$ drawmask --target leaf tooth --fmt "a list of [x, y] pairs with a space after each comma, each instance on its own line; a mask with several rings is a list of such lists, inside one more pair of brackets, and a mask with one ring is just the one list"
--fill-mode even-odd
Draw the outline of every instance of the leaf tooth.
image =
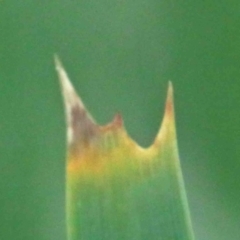
[[115, 114], [112, 120], [112, 121], [107, 124], [103, 126], [99, 126], [102, 131], [102, 133], [108, 132], [110, 131], [115, 132], [115, 130], [121, 129], [122, 131], [126, 130], [124, 128], [124, 124], [122, 116], [120, 113], [116, 113], [118, 114]]
[[122, 127], [123, 125], [123, 119], [121, 114], [119, 113], [115, 114], [115, 115], [113, 119], [112, 124], [117, 127]]
[[69, 147], [80, 148], [84, 145], [88, 145], [97, 133], [98, 131], [98, 125], [94, 121], [86, 109], [82, 101], [76, 92], [66, 72], [63, 67], [61, 62], [57, 56], [55, 56], [55, 64], [62, 90], [64, 101], [66, 117], [67, 125], [67, 140]]

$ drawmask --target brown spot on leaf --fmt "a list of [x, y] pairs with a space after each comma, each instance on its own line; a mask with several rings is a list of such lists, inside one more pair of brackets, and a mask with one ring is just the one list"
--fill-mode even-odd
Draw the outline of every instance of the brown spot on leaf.
[[97, 126], [90, 118], [87, 113], [85, 109], [81, 108], [81, 106], [77, 105], [76, 105], [72, 107], [71, 112], [71, 122], [70, 122], [73, 134], [73, 139], [72, 146], [81, 150], [82, 147], [84, 147], [88, 146], [91, 142], [97, 135], [98, 131], [98, 127]]

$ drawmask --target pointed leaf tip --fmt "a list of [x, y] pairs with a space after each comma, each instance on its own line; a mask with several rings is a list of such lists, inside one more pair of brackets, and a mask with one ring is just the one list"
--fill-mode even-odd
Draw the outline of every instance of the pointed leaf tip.
[[57, 56], [55, 56], [55, 62], [56, 68], [59, 78], [62, 89], [62, 93], [65, 101], [66, 107], [73, 105], [79, 105], [83, 108], [84, 108], [83, 104], [81, 100], [77, 95], [73, 86], [69, 79], [69, 78], [64, 68], [63, 67], [61, 62]]
[[171, 81], [169, 81], [168, 86], [167, 98], [166, 103], [165, 110], [165, 114], [169, 115], [173, 115], [174, 113], [173, 97], [173, 86]]
[[84, 105], [80, 98], [77, 94], [74, 88], [69, 79], [67, 74], [62, 65], [62, 64], [57, 55], [54, 56], [56, 68], [60, 82], [62, 90], [64, 101], [65, 109], [67, 124], [67, 138], [68, 144], [76, 150], [77, 149], [81, 148], [82, 144], [87, 145], [91, 138], [96, 134], [97, 130], [97, 126], [94, 122], [84, 106]]
[[168, 86], [167, 96], [166, 99], [164, 115], [159, 131], [156, 137], [155, 142], [158, 146], [160, 144], [164, 141], [166, 141], [167, 136], [177, 137], [175, 135], [175, 122], [174, 109], [173, 90], [173, 86], [171, 81], [169, 81]]

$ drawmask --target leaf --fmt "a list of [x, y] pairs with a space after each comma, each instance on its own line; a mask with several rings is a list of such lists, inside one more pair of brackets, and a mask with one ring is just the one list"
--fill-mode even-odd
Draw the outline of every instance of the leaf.
[[66, 172], [67, 218], [68, 240], [190, 240], [194, 239], [191, 224], [178, 154], [176, 137], [173, 98], [173, 90], [171, 82], [169, 85], [164, 117], [160, 130], [150, 148], [142, 148], [129, 137], [124, 127], [123, 121], [120, 115], [116, 115], [112, 122], [103, 127], [96, 124], [84, 106], [70, 82], [66, 73], [57, 57], [56, 66], [62, 88], [65, 106], [67, 122], [67, 144], [68, 150]]

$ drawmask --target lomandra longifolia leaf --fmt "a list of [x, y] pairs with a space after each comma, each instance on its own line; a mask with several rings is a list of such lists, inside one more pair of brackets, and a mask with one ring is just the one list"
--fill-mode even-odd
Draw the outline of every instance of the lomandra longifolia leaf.
[[111, 123], [105, 126], [97, 125], [87, 111], [70, 82], [67, 75], [58, 59], [56, 57], [56, 66], [61, 84], [65, 104], [67, 123], [67, 142], [68, 148], [66, 172], [67, 220], [68, 240], [193, 240], [193, 235], [178, 155], [176, 137], [173, 102], [173, 90], [170, 82], [169, 86], [164, 117], [160, 130], [151, 146], [145, 149], [141, 147], [129, 137], [125, 130], [121, 116], [117, 114]]

